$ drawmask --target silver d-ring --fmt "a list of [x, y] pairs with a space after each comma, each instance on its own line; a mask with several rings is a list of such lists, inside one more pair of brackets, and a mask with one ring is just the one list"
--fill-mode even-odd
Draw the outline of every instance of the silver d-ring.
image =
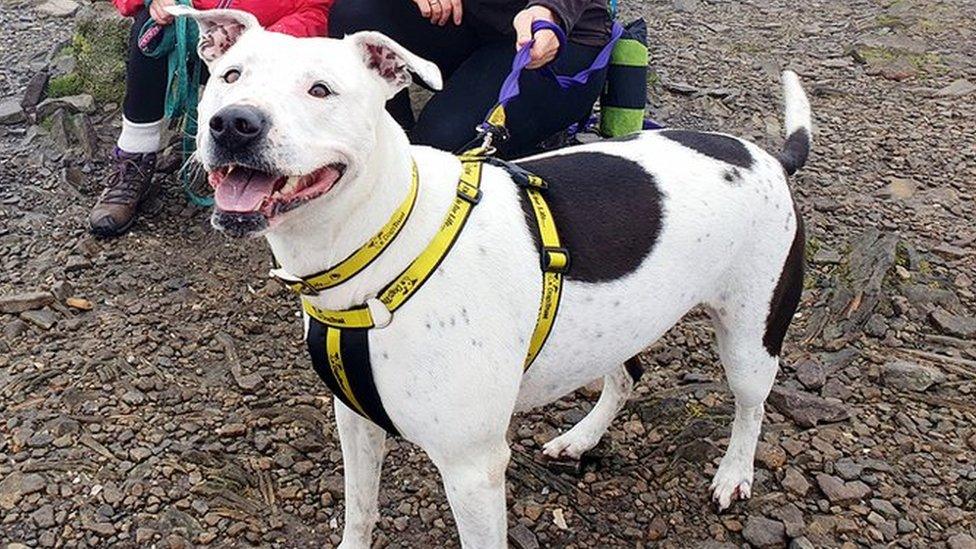
[[372, 297], [367, 299], [365, 303], [370, 312], [374, 324], [374, 328], [379, 329], [385, 328], [392, 322], [393, 314], [385, 305], [385, 304], [375, 297]]

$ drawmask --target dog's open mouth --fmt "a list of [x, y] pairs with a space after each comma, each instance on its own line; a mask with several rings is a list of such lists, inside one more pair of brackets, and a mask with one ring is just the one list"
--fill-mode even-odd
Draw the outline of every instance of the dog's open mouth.
[[224, 212], [240, 214], [251, 213], [260, 213], [269, 219], [291, 210], [304, 203], [327, 193], [339, 182], [347, 167], [340, 163], [333, 163], [318, 169], [310, 174], [302, 176], [289, 176], [265, 172], [247, 167], [234, 165], [220, 167], [209, 173], [209, 183], [214, 189], [214, 198], [217, 209]]

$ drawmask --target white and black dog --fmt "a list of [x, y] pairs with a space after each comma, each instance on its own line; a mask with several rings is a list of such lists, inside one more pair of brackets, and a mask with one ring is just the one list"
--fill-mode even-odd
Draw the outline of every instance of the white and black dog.
[[[370, 331], [369, 357], [376, 390], [400, 435], [423, 448], [440, 471], [464, 547], [506, 546], [505, 472], [511, 455], [506, 437], [512, 413], [549, 403], [602, 376], [605, 388], [596, 406], [580, 423], [545, 446], [547, 456], [576, 458], [596, 444], [632, 391], [634, 381], [624, 365], [699, 304], [713, 320], [720, 355], [736, 405], [731, 440], [711, 486], [720, 510], [750, 495], [755, 449], [783, 341], [802, 290], [804, 233], [785, 177], [804, 165], [810, 146], [810, 106], [795, 73], [784, 72], [787, 142], [776, 157], [747, 142], [727, 135], [673, 130], [645, 132], [624, 139], [563, 149], [516, 162], [549, 182], [546, 198], [573, 261], [564, 281], [559, 317], [543, 350], [527, 373], [522, 368], [542, 293], [537, 232], [525, 194], [502, 167], [483, 166], [483, 196], [451, 250], [427, 282], [386, 327]], [[341, 39], [299, 39], [265, 31], [246, 13], [222, 10], [199, 12], [183, 8], [171, 13], [191, 16], [201, 25], [200, 53], [212, 75], [199, 107], [198, 155], [215, 189], [214, 226], [236, 236], [264, 235], [284, 272], [302, 276], [329, 268], [362, 246], [381, 228], [411, 190], [413, 162], [419, 171], [419, 191], [413, 212], [397, 237], [379, 257], [349, 281], [309, 298], [317, 306], [338, 310], [364, 304], [420, 254], [435, 235], [455, 195], [462, 163], [448, 152], [410, 145], [404, 132], [384, 110], [384, 102], [411, 82], [411, 71], [436, 90], [442, 85], [438, 69], [379, 33], [360, 32]], [[335, 411], [345, 468], [345, 526], [342, 547], [368, 547], [378, 514], [377, 497], [386, 432], [335, 399]]]

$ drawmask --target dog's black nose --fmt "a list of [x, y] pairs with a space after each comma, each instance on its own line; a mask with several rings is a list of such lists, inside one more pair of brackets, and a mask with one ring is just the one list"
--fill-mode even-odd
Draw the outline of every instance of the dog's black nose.
[[232, 150], [241, 149], [253, 143], [265, 135], [268, 126], [267, 119], [262, 111], [253, 106], [241, 105], [232, 105], [222, 109], [212, 116], [209, 122], [210, 132], [216, 144], [224, 148]]

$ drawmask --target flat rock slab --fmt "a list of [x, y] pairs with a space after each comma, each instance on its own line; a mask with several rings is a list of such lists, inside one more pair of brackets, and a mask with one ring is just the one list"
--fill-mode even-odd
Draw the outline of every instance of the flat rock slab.
[[20, 102], [15, 98], [11, 98], [0, 101], [0, 125], [14, 125], [22, 123], [26, 120], [26, 116]]
[[744, 538], [755, 547], [763, 548], [782, 547], [786, 544], [787, 539], [785, 526], [780, 522], [759, 516], [750, 516], [742, 532]]
[[976, 338], [976, 318], [965, 317], [952, 314], [942, 309], [936, 309], [930, 313], [929, 318], [936, 327], [945, 334], [965, 339], [971, 339]]
[[864, 483], [858, 480], [846, 482], [835, 476], [824, 474], [819, 474], [816, 478], [818, 486], [831, 503], [842, 504], [853, 503], [859, 501], [867, 496], [871, 493], [871, 489]]
[[30, 80], [25, 90], [19, 105], [24, 109], [28, 110], [32, 109], [38, 105], [43, 98], [49, 79], [49, 73], [46, 71], [41, 71], [34, 74]]
[[947, 542], [949, 549], [976, 549], [976, 539], [965, 533], [960, 533], [949, 538]]
[[45, 330], [51, 329], [57, 322], [57, 315], [51, 309], [43, 309], [39, 310], [25, 311], [20, 316], [23, 320], [33, 324]]
[[44, 119], [62, 109], [72, 113], [84, 113], [88, 114], [94, 112], [96, 108], [95, 102], [93, 96], [86, 94], [46, 99], [37, 105], [37, 115], [39, 119]]
[[74, 15], [80, 7], [78, 3], [73, 0], [46, 0], [36, 8], [38, 12], [55, 17], [68, 17]]
[[796, 375], [798, 380], [803, 384], [805, 388], [812, 390], [816, 390], [822, 387], [826, 382], [826, 370], [820, 362], [812, 358], [801, 361], [796, 367]]
[[906, 200], [912, 198], [916, 193], [918, 186], [916, 182], [910, 179], [896, 177], [892, 177], [885, 188], [880, 194], [880, 196], [902, 200]]
[[942, 97], [961, 97], [976, 92], [976, 84], [974, 84], [965, 79], [959, 79], [952, 82], [952, 83], [936, 92], [936, 95]]
[[519, 524], [509, 530], [508, 535], [509, 541], [518, 549], [538, 549], [540, 545], [534, 533], [529, 528], [522, 524]]
[[903, 360], [887, 362], [882, 366], [881, 375], [883, 381], [886, 386], [908, 391], [923, 392], [932, 386], [944, 382], [947, 378], [942, 372], [930, 367]]
[[23, 496], [41, 491], [46, 485], [46, 481], [41, 475], [36, 473], [24, 474], [15, 471], [11, 473], [0, 482], [0, 509], [9, 510], [13, 509]]
[[787, 469], [781, 482], [782, 486], [789, 491], [801, 497], [805, 496], [810, 487], [810, 483], [806, 479], [800, 471], [795, 468], [791, 467]]
[[805, 521], [802, 512], [797, 506], [792, 503], [788, 503], [770, 510], [770, 515], [782, 521], [786, 534], [790, 538], [794, 538], [802, 535], [806, 527]]
[[51, 293], [38, 291], [4, 295], [0, 297], [0, 313], [14, 314], [32, 310], [40, 309], [54, 302], [54, 297]]
[[850, 417], [848, 409], [843, 403], [828, 401], [813, 394], [777, 386], [772, 389], [768, 399], [769, 403], [778, 411], [791, 419], [801, 427], [810, 428], [822, 423], [831, 423], [843, 421]]
[[860, 37], [853, 48], [855, 55], [860, 52], [866, 49], [908, 53], [911, 54], [925, 54], [928, 48], [924, 42], [918, 40], [907, 36], [896, 34], [884, 34], [882, 35], [869, 35]]

